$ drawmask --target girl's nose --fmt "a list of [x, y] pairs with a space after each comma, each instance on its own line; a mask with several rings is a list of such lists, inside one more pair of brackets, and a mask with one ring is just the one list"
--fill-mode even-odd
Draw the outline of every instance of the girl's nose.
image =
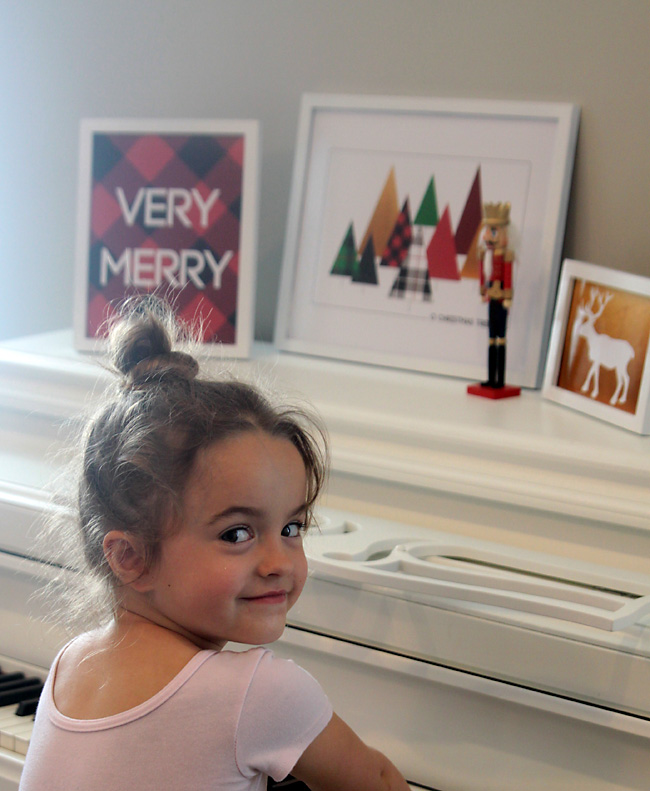
[[289, 573], [292, 569], [292, 561], [288, 551], [281, 541], [275, 542], [270, 540], [266, 545], [261, 547], [260, 557], [258, 563], [258, 572], [263, 576], [281, 576]]

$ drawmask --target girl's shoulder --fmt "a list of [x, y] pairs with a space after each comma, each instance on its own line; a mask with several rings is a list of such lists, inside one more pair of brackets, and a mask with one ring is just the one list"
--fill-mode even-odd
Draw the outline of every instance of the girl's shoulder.
[[53, 696], [56, 708], [62, 715], [75, 719], [101, 719], [136, 707], [157, 694], [175, 678], [201, 649], [186, 642], [172, 639], [157, 639], [142, 635], [127, 635], [117, 639], [109, 630], [103, 629], [82, 635], [67, 645], [60, 654], [54, 667]]

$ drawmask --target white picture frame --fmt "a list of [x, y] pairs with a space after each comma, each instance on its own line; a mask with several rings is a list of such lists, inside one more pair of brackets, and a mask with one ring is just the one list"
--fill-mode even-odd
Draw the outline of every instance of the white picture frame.
[[650, 278], [618, 271], [584, 262], [568, 259], [563, 263], [542, 391], [543, 397], [588, 415], [640, 434], [650, 434]]
[[[478, 177], [482, 202], [511, 202], [511, 241], [515, 251], [515, 295], [509, 319], [507, 379], [511, 384], [535, 388], [541, 384], [561, 254], [579, 118], [578, 107], [569, 104], [306, 94], [301, 105], [275, 333], [276, 346], [283, 350], [475, 379], [485, 378], [487, 351], [487, 307], [481, 301], [477, 279], [460, 277], [468, 258], [458, 254], [457, 238]], [[366, 237], [389, 190], [392, 216], [410, 198], [412, 218], [424, 206], [429, 180], [434, 177], [440, 228], [445, 214], [454, 234], [458, 281], [433, 280], [431, 304], [416, 304], [417, 300], [389, 300], [389, 284], [395, 273], [378, 268], [381, 292], [330, 276], [332, 264], [343, 249], [347, 229], [354, 228], [357, 242], [366, 228]]]
[[75, 270], [74, 328], [75, 347], [83, 351], [104, 351], [107, 325], [127, 297], [155, 293], [169, 302], [182, 322], [193, 327], [207, 354], [222, 357], [248, 357], [253, 337], [259, 186], [259, 124], [253, 120], [171, 119], [104, 119], [82, 119], [80, 133]]

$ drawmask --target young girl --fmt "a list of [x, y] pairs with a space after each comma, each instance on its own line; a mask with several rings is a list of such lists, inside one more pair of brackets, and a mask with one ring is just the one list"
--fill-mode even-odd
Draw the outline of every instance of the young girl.
[[367, 791], [409, 788], [397, 770], [382, 754], [366, 746], [334, 713], [318, 682], [299, 667], [260, 647], [241, 652], [223, 650], [227, 643], [264, 644], [280, 638], [288, 611], [300, 595], [308, 572], [302, 541], [327, 470], [318, 426], [300, 411], [275, 408], [257, 389], [237, 381], [200, 379], [195, 358], [174, 349], [175, 336], [171, 319], [152, 303], [130, 312], [111, 334], [112, 361], [122, 376], [120, 392], [89, 423], [85, 437], [75, 527], [88, 571], [103, 582], [110, 597], [110, 620], [70, 642], [55, 659], [41, 699], [19, 791], [95, 791], [134, 788], [140, 791], [265, 789], [268, 775], [278, 781], [290, 773], [316, 791]]

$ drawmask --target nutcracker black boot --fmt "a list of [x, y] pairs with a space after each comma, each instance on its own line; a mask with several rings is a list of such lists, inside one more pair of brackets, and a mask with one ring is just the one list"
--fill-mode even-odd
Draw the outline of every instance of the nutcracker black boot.
[[492, 343], [490, 343], [488, 351], [488, 380], [482, 383], [484, 387], [490, 387], [495, 388], [497, 385], [497, 347]]
[[494, 386], [498, 388], [504, 387], [505, 383], [506, 345], [504, 344], [496, 346], [497, 355], [496, 358], [496, 382]]

